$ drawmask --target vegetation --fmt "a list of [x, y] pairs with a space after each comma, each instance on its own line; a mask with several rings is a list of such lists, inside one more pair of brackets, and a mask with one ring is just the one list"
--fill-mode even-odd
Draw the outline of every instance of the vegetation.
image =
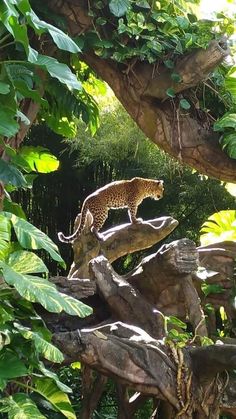
[[[48, 261], [51, 274], [66, 266], [54, 242], [57, 230], [67, 231], [70, 227], [79, 205], [88, 193], [111, 180], [138, 176], [163, 177], [166, 185], [166, 198], [157, 205], [160, 215], [170, 214], [180, 220], [180, 227], [175, 238], [185, 235], [196, 240], [198, 230], [203, 220], [215, 211], [232, 208], [233, 201], [218, 182], [198, 175], [169, 159], [145, 138], [118, 105], [111, 113], [104, 112], [100, 130], [97, 104], [93, 97], [94, 88], [103, 92], [104, 84], [95, 77], [94, 71], [110, 84], [125, 107], [144, 132], [170, 154], [185, 162], [221, 179], [235, 181], [236, 130], [236, 71], [233, 62], [221, 62], [228, 52], [221, 38], [223, 33], [231, 37], [234, 31], [235, 19], [220, 12], [216, 20], [199, 21], [197, 17], [198, 1], [186, 2], [182, 0], [157, 2], [124, 0], [92, 1], [87, 11], [82, 1], [75, 14], [77, 29], [73, 39], [65, 32], [72, 33], [69, 9], [65, 6], [60, 17], [52, 0], [42, 6], [36, 1], [20, 0], [4, 0], [0, 6], [0, 179], [0, 347], [0, 411], [3, 417], [54, 417], [54, 412], [69, 418], [76, 417], [69, 398], [70, 388], [61, 382], [57, 374], [45, 366], [42, 359], [55, 363], [63, 362], [63, 354], [53, 344], [51, 334], [37, 308], [35, 302], [51, 313], [62, 313], [82, 317], [91, 313], [91, 309], [74, 298], [59, 292], [49, 279]], [[235, 237], [235, 214], [226, 213], [232, 217], [223, 221], [215, 214], [204, 228], [204, 232], [212, 235], [211, 222], [218, 223], [219, 228], [212, 228], [219, 239]], [[43, 124], [32, 130], [30, 138], [22, 145], [25, 136], [36, 118], [58, 134], [78, 139], [70, 142], [50, 144], [49, 133]], [[147, 202], [142, 209], [144, 217], [156, 217], [156, 207]], [[209, 68], [204, 67], [213, 45], [219, 55], [216, 61], [210, 62]], [[58, 173], [46, 174], [58, 170], [60, 154], [66, 146], [71, 150], [62, 154], [62, 166]], [[128, 256], [119, 268], [122, 272], [132, 265]], [[211, 204], [205, 200], [202, 190], [209, 190]], [[199, 62], [199, 80], [192, 69]], [[23, 208], [11, 200], [14, 195], [22, 203]], [[87, 125], [90, 131], [85, 133], [81, 120]], [[112, 222], [121, 222], [120, 212]], [[199, 48], [206, 54], [201, 62]], [[194, 163], [191, 157], [191, 150], [196, 150]], [[82, 31], [80, 18], [85, 15]], [[68, 252], [63, 249], [65, 257], [69, 261]], [[33, 196], [29, 192], [34, 181]], [[206, 150], [206, 160], [200, 147]], [[40, 180], [37, 173], [45, 173]], [[33, 223], [27, 222], [25, 213]], [[191, 81], [186, 85], [186, 75]], [[186, 142], [186, 132], [190, 142]]]

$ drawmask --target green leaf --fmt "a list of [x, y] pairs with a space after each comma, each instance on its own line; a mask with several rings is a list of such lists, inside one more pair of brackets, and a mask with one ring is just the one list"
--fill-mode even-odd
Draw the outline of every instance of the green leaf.
[[109, 3], [109, 8], [112, 14], [116, 16], [116, 17], [120, 17], [124, 15], [128, 10], [131, 2], [129, 1], [131, 0], [110, 0]]
[[84, 316], [91, 313], [92, 309], [77, 300], [67, 296], [57, 291], [55, 285], [40, 277], [17, 272], [4, 262], [0, 262], [3, 276], [7, 284], [15, 287], [19, 294], [27, 300], [33, 302], [39, 302], [47, 311], [59, 313], [63, 310], [69, 314], [80, 316]]
[[181, 77], [178, 73], [172, 73], [171, 75], [171, 79], [176, 83], [177, 83], [181, 82], [182, 78]]
[[27, 273], [48, 273], [48, 270], [41, 258], [40, 258], [35, 254], [31, 252], [22, 250], [18, 250], [20, 251], [13, 252], [9, 257], [8, 261], [8, 265], [16, 271], [16, 272], [24, 274]]
[[58, 28], [44, 21], [39, 19], [37, 15], [36, 15], [32, 10], [27, 13], [27, 18], [29, 22], [30, 22], [35, 29], [40, 31], [40, 33], [45, 32], [49, 32], [49, 33], [53, 39], [58, 48], [72, 53], [76, 53], [81, 52], [81, 51], [77, 44], [66, 34]]
[[135, 5], [141, 8], [149, 9], [151, 8], [147, 0], [139, 0], [135, 2]]
[[34, 341], [37, 352], [38, 352], [43, 355], [46, 359], [52, 362], [59, 363], [61, 363], [64, 359], [64, 357], [61, 351], [52, 344], [46, 340], [36, 332], [34, 332], [29, 329], [18, 324], [15, 324], [16, 329], [19, 330], [20, 333], [25, 339]]
[[0, 159], [0, 179], [3, 183], [8, 184], [10, 184], [17, 187], [25, 187], [28, 185], [27, 184], [26, 180], [21, 172], [14, 166], [7, 162], [2, 159]]
[[64, 265], [64, 262], [59, 253], [58, 248], [56, 245], [47, 235], [25, 220], [16, 216], [16, 215], [6, 212], [3, 214], [11, 221], [16, 234], [18, 240], [22, 247], [28, 249], [45, 249], [50, 255], [53, 259], [59, 262]]
[[228, 155], [232, 158], [236, 159], [236, 132], [232, 132], [224, 135], [221, 137], [220, 141], [223, 150], [225, 149]]
[[8, 94], [10, 91], [10, 85], [6, 83], [2, 82], [0, 82], [0, 94]]
[[34, 382], [36, 391], [49, 401], [55, 409], [63, 414], [66, 418], [71, 419], [76, 419], [76, 416], [71, 405], [70, 401], [68, 396], [60, 390], [59, 390], [57, 386], [53, 380], [48, 378], [49, 379], [42, 378], [38, 378], [34, 380]]
[[8, 28], [14, 37], [16, 41], [17, 42], [21, 43], [24, 47], [25, 51], [28, 57], [29, 49], [29, 42], [26, 25], [18, 22], [18, 18], [15, 16], [11, 16], [8, 20], [9, 26], [8, 24]]
[[[7, 323], [5, 322], [13, 321], [15, 318], [13, 310], [9, 307], [5, 306], [5, 308], [1, 303], [0, 308], [0, 322], [3, 324]], [[8, 339], [8, 344], [10, 343], [10, 339]], [[2, 330], [1, 329], [0, 334], [2, 334]]]
[[235, 104], [236, 104], [236, 67], [232, 67], [226, 76], [225, 81], [225, 87], [230, 93], [232, 97]]
[[46, 105], [47, 103], [47, 101], [41, 97], [40, 93], [36, 90], [31, 89], [24, 80], [16, 79], [18, 80], [13, 80], [14, 85], [18, 92], [24, 97], [30, 98], [34, 100], [36, 102], [42, 105]]
[[9, 109], [5, 108], [5, 110], [1, 109], [0, 110], [0, 135], [6, 136], [7, 137], [11, 137], [15, 135], [18, 131], [19, 129], [19, 125], [15, 119], [15, 113], [13, 112]]
[[9, 212], [10, 212], [20, 217], [21, 218], [26, 219], [26, 216], [21, 206], [21, 205], [18, 204], [5, 197], [4, 201], [3, 210]]
[[5, 379], [10, 379], [18, 377], [27, 375], [28, 371], [25, 365], [24, 364], [18, 357], [15, 353], [9, 349], [0, 352], [0, 378]]
[[4, 403], [4, 411], [9, 413], [8, 414], [8, 418], [11, 419], [46, 419], [46, 417], [40, 412], [35, 404], [26, 394], [22, 393], [17, 393], [12, 396], [10, 396], [1, 400], [0, 399], [0, 403]]
[[11, 235], [11, 230], [9, 220], [2, 214], [0, 214], [0, 260], [6, 259], [5, 258], [9, 249], [9, 243]]
[[208, 296], [210, 294], [219, 294], [224, 292], [225, 291], [224, 289], [221, 285], [217, 284], [211, 284], [203, 283], [201, 286], [201, 288], [205, 296]]
[[54, 58], [44, 55], [38, 54], [37, 60], [34, 63], [34, 64], [46, 69], [51, 76], [52, 77], [58, 79], [61, 83], [66, 84], [69, 88], [77, 90], [81, 90], [82, 86], [75, 74], [74, 75], [66, 64], [60, 63]]
[[204, 222], [201, 228], [201, 233], [203, 233], [200, 238], [201, 245], [206, 245], [223, 241], [236, 241], [236, 210], [224, 210], [219, 212], [215, 213], [208, 218], [206, 222]]
[[177, 327], [182, 329], [185, 330], [187, 329], [187, 325], [182, 321], [176, 317], [174, 316], [170, 316], [168, 317], [167, 318], [167, 322], [170, 323], [172, 324], [170, 325], [176, 325]]
[[166, 60], [165, 59], [164, 64], [167, 68], [172, 69], [174, 68], [174, 62], [171, 60]]
[[2, 272], [5, 280], [8, 285], [14, 286], [20, 295], [29, 301], [34, 302], [39, 302], [47, 310], [51, 312], [56, 312], [58, 313], [62, 311], [61, 298], [56, 289], [54, 285], [46, 280], [40, 277], [30, 275], [22, 274], [17, 272], [4, 262], [1, 262]]
[[236, 113], [232, 113], [228, 114], [225, 114], [224, 116], [214, 123], [214, 130], [216, 131], [220, 131], [225, 129], [226, 128], [232, 128], [236, 129]]
[[100, 17], [96, 19], [96, 25], [101, 25], [102, 26], [106, 24], [107, 23], [107, 19], [103, 18], [104, 17]]
[[42, 173], [49, 173], [58, 169], [59, 165], [59, 160], [47, 149], [43, 147], [39, 146], [33, 147], [35, 146], [23, 146], [20, 150], [20, 155], [27, 163], [32, 171], [36, 171]]
[[63, 298], [63, 305], [64, 309], [68, 314], [78, 316], [82, 318], [86, 317], [91, 314], [92, 314], [92, 308], [68, 295], [61, 293], [61, 295]]
[[168, 88], [166, 91], [167, 96], [171, 97], [172, 98], [176, 97], [175, 96], [175, 93], [173, 88]]
[[66, 393], [72, 393], [72, 392], [71, 388], [66, 385], [60, 381], [56, 373], [51, 370], [49, 370], [44, 366], [43, 362], [39, 362], [38, 367], [42, 374], [47, 377], [53, 379], [55, 382], [58, 388], [62, 391]]
[[185, 99], [181, 99], [180, 102], [181, 109], [182, 108], [186, 110], [190, 109], [191, 106], [189, 102]]

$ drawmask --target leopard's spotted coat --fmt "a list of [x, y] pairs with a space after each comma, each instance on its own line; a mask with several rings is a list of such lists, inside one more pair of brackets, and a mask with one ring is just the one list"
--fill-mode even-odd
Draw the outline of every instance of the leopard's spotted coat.
[[79, 237], [84, 227], [87, 213], [89, 211], [92, 215], [93, 219], [92, 230], [99, 238], [98, 232], [102, 227], [108, 215], [108, 210], [111, 208], [122, 208], [127, 207], [131, 223], [138, 223], [136, 216], [138, 205], [147, 197], [158, 199], [162, 198], [164, 189], [162, 180], [145, 179], [145, 178], [136, 177], [130, 180], [124, 180], [112, 182], [97, 190], [86, 198], [82, 206], [80, 223], [76, 231], [71, 236], [65, 237], [62, 232], [58, 233], [59, 240], [67, 243], [72, 242]]

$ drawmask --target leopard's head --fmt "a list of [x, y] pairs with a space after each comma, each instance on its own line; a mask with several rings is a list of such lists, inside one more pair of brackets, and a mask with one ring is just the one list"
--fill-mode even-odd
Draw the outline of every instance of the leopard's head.
[[164, 184], [163, 180], [153, 180], [151, 187], [151, 196], [156, 200], [162, 199], [164, 190], [163, 182]]

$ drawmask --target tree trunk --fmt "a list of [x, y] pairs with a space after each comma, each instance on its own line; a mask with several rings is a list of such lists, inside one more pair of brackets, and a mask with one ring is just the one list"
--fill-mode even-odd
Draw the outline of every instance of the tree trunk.
[[[177, 94], [196, 86], [207, 79], [212, 71], [219, 65], [230, 52], [224, 40], [212, 41], [207, 49], [196, 49], [187, 55], [179, 58], [174, 69], [170, 70], [163, 66], [137, 61], [125, 65], [106, 59], [102, 59], [91, 50], [80, 56], [103, 80], [108, 83], [127, 111], [145, 134], [159, 147], [181, 162], [195, 168], [201, 173], [226, 181], [236, 182], [236, 161], [230, 158], [221, 149], [218, 142], [219, 134], [213, 131], [212, 124], [207, 115], [201, 115], [193, 105], [190, 110], [185, 111], [179, 107], [178, 103], [167, 97], [166, 92], [167, 88], [173, 88]], [[59, 11], [66, 20], [68, 30], [72, 36], [77, 36], [93, 28], [94, 23], [88, 13], [89, 2], [83, 0], [49, 0], [48, 4], [51, 9]], [[176, 83], [170, 78], [173, 71], [181, 76], [181, 83]]]

